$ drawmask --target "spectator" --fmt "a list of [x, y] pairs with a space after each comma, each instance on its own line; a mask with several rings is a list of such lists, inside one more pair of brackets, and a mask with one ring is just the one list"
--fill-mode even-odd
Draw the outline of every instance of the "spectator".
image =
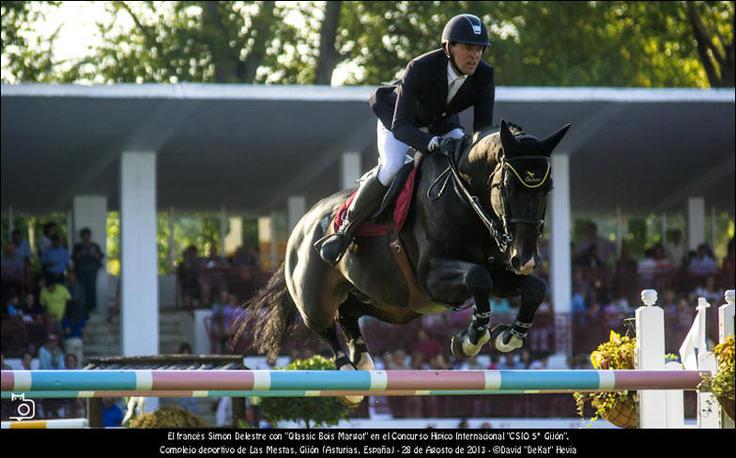
[[211, 330], [212, 346], [211, 351], [216, 354], [220, 354], [224, 352], [226, 347], [229, 336], [229, 320], [232, 317], [226, 317], [226, 310], [229, 306], [229, 296], [227, 291], [223, 289], [220, 293], [219, 299], [213, 302], [212, 307]]
[[82, 285], [77, 281], [77, 277], [75, 271], [69, 271], [67, 275], [66, 287], [70, 294], [71, 298], [67, 306], [70, 307], [78, 307], [87, 319], [88, 316], [86, 306], [86, 299], [87, 299], [85, 291]]
[[81, 242], [75, 244], [73, 248], [73, 257], [75, 273], [85, 292], [85, 310], [87, 316], [96, 309], [96, 287], [98, 270], [103, 266], [102, 260], [104, 256], [98, 244], [94, 243], [91, 238], [92, 235], [90, 229], [84, 228], [79, 231]]
[[67, 302], [71, 299], [71, 295], [67, 289], [63, 284], [59, 284], [53, 277], [49, 276], [46, 280], [45, 285], [41, 290], [40, 295], [40, 303], [46, 313], [59, 322], [63, 319], [66, 312]]
[[[184, 397], [178, 399], [178, 405], [184, 409], [194, 414], [199, 414], [199, 405], [196, 398], [192, 397]], [[183, 355], [192, 355], [193, 353], [191, 346], [188, 342], [181, 342], [178, 349], [178, 354]]]
[[33, 358], [31, 354], [27, 352], [23, 354], [22, 363], [22, 370], [32, 370], [32, 366]]
[[51, 235], [51, 244], [42, 252], [41, 259], [44, 272], [45, 273], [53, 275], [59, 282], [64, 281], [64, 273], [67, 269], [69, 265], [69, 254], [66, 248], [61, 243], [61, 237], [57, 234]]
[[678, 268], [681, 266], [687, 253], [687, 248], [682, 238], [682, 232], [678, 229], [667, 230], [665, 246], [666, 255], [671, 262], [673, 267]]
[[26, 262], [30, 262], [31, 250], [27, 240], [23, 238], [21, 233], [19, 229], [14, 229], [11, 233], [11, 241], [15, 247], [15, 251], [16, 255], [22, 258]]
[[[83, 361], [83, 339], [86, 322], [85, 315], [85, 310], [83, 305], [71, 299], [68, 303], [64, 317], [61, 323], [62, 330], [64, 338], [64, 344], [67, 354], [75, 356], [77, 362]], [[73, 274], [70, 271], [70, 276]]]
[[442, 348], [435, 338], [430, 337], [424, 329], [421, 329], [417, 335], [417, 339], [414, 345], [413, 350], [414, 353], [418, 353], [421, 357], [422, 363], [428, 364], [437, 354], [442, 353]]
[[533, 370], [543, 370], [547, 369], [547, 359], [546, 357], [544, 358], [537, 358], [532, 360], [530, 365], [529, 365], [528, 369]]
[[54, 235], [58, 235], [58, 227], [55, 222], [51, 222], [43, 225], [43, 234], [40, 241], [39, 248], [39, 257], [41, 257], [43, 253], [51, 244], [51, 240]]
[[[76, 418], [85, 417], [86, 413], [85, 404], [82, 399], [76, 398], [64, 399], [62, 406], [65, 417]], [[66, 353], [65, 360], [66, 369], [72, 370], [79, 368], [78, 361], [76, 355], [72, 353]]]
[[727, 254], [723, 261], [722, 268], [723, 272], [724, 286], [729, 289], [732, 289], [734, 286], [735, 275], [736, 269], [736, 262], [734, 252], [734, 237], [731, 237], [728, 243], [727, 248]]
[[41, 370], [46, 370], [65, 369], [64, 354], [59, 345], [57, 334], [49, 334], [47, 341], [39, 350], [39, 361]]
[[477, 355], [474, 355], [461, 362], [458, 369], [463, 370], [482, 370], [485, 368], [477, 361]]
[[715, 278], [712, 274], [706, 278], [704, 286], [700, 286], [696, 289], [695, 293], [697, 297], [703, 297], [713, 306], [720, 306], [724, 296], [721, 291], [716, 288], [715, 283]]
[[530, 366], [532, 362], [531, 354], [528, 349], [523, 349], [519, 360], [518, 365], [521, 369], [529, 369]]
[[226, 261], [218, 255], [217, 247], [213, 243], [210, 247], [208, 257], [203, 260], [201, 276], [201, 286], [202, 300], [206, 305], [210, 304], [213, 296], [226, 289], [226, 283], [224, 273], [228, 266]]
[[3, 304], [11, 295], [18, 294], [22, 294], [24, 289], [25, 271], [25, 264], [22, 258], [16, 254], [16, 247], [12, 242], [8, 242], [0, 259], [0, 276], [2, 287], [2, 298]]
[[586, 309], [585, 294], [584, 290], [582, 289], [581, 285], [576, 285], [574, 293], [572, 298], [571, 305], [571, 310], [573, 314], [577, 314], [584, 313]]
[[640, 284], [649, 285], [647, 284], [652, 284], [657, 268], [657, 264], [654, 255], [654, 248], [648, 248], [644, 254], [644, 258], [639, 261], [638, 268], [638, 272]]
[[604, 263], [598, 254], [598, 248], [596, 244], [590, 244], [586, 250], [586, 251], [576, 257], [574, 264], [575, 266], [580, 267], [593, 269], [597, 269], [603, 266]]
[[5, 362], [4, 357], [4, 356], [1, 352], [0, 354], [0, 360], [2, 363], [2, 370], [13, 370], [13, 368]]
[[708, 246], [705, 244], [699, 244], [695, 258], [690, 261], [688, 270], [691, 275], [702, 276], [717, 273], [718, 269], [715, 260], [708, 253]]
[[499, 369], [499, 354], [495, 353], [491, 355], [491, 356], [489, 365], [487, 369], [491, 370], [495, 370]]
[[616, 248], [615, 244], [604, 238], [598, 235], [598, 229], [595, 223], [589, 222], [586, 227], [584, 238], [579, 243], [575, 252], [577, 256], [582, 256], [589, 252], [590, 246], [596, 246], [596, 257], [602, 264], [606, 264], [616, 252]]
[[201, 297], [201, 292], [199, 280], [199, 274], [200, 270], [199, 261], [197, 257], [197, 248], [191, 245], [184, 250], [182, 262], [177, 267], [177, 282], [181, 295], [183, 306], [188, 309], [194, 307]]
[[111, 427], [120, 427], [123, 419], [124, 418], [122, 410], [116, 404], [112, 398], [107, 398], [102, 398], [102, 424], [104, 428]]
[[656, 265], [656, 269], [658, 274], [666, 274], [671, 273], [674, 269], [675, 264], [671, 260], [667, 255], [666, 251], [663, 245], [658, 243], [654, 247], [654, 258]]
[[501, 355], [501, 358], [497, 368], [500, 370], [511, 370], [522, 369], [515, 360], [513, 355], [507, 354]]

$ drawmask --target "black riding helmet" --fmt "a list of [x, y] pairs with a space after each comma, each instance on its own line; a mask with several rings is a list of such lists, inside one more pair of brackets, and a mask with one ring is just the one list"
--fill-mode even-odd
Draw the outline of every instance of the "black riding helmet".
[[456, 72], [462, 74], [462, 72], [455, 61], [449, 50], [449, 43], [460, 43], [483, 46], [483, 50], [490, 45], [486, 26], [483, 23], [477, 16], [470, 14], [462, 14], [451, 18], [443, 29], [442, 38], [442, 46], [447, 57]]
[[470, 14], [461, 14], [450, 19], [444, 28], [442, 34], [442, 44], [457, 42], [472, 45], [479, 45], [485, 47], [490, 46], [487, 28], [477, 16]]

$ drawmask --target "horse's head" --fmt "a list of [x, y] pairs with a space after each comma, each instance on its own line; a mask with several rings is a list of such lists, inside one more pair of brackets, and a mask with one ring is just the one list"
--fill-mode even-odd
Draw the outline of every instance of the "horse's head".
[[489, 179], [491, 208], [501, 221], [503, 230], [511, 239], [508, 253], [510, 266], [515, 273], [525, 275], [530, 274], [539, 262], [538, 243], [542, 233], [545, 215], [547, 195], [552, 188], [551, 167], [551, 153], [567, 132], [569, 124], [542, 140], [523, 132], [513, 134], [506, 122], [502, 120], [499, 134], [501, 146], [497, 151], [493, 170]]

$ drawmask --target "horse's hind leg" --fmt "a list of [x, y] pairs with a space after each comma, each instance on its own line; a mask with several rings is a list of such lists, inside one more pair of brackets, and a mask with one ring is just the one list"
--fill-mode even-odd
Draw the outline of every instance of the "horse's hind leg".
[[350, 355], [350, 359], [356, 368], [360, 370], [371, 370], [375, 369], [374, 361], [369, 352], [367, 344], [361, 332], [358, 320], [363, 314], [361, 308], [361, 304], [354, 296], [350, 295], [347, 301], [340, 306], [339, 311], [338, 320], [347, 339], [347, 343]]
[[[318, 333], [330, 346], [335, 357], [335, 365], [340, 370], [355, 370], [355, 367], [346, 355], [341, 346], [338, 339], [336, 327], [334, 323], [331, 327], [330, 327], [318, 332]], [[361, 403], [365, 396], [358, 395], [356, 396], [347, 395], [339, 398], [340, 402], [349, 407], [356, 407]]]

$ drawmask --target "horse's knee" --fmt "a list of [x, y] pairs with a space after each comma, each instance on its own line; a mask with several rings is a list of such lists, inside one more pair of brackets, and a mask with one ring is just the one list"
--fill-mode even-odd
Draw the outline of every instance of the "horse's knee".
[[473, 266], [464, 274], [463, 282], [471, 292], [490, 292], [492, 287], [492, 281], [489, 272], [484, 268], [480, 266]]
[[534, 276], [528, 276], [523, 283], [521, 292], [522, 300], [525, 303], [538, 305], [543, 301], [547, 292], [547, 284], [541, 279]]

